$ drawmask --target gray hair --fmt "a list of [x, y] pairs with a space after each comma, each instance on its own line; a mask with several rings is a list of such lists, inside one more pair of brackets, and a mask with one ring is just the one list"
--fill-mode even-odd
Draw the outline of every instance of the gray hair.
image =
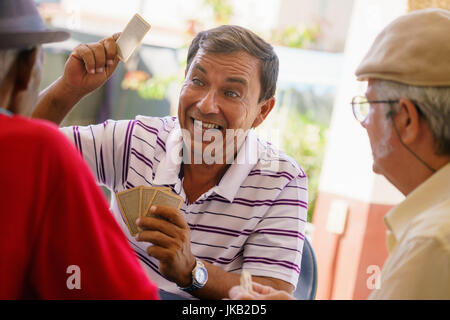
[[0, 50], [0, 86], [2, 85], [12, 65], [18, 56], [19, 50], [12, 49], [9, 49], [5, 50]]
[[[436, 154], [441, 155], [450, 155], [450, 87], [421, 87], [408, 85], [386, 80], [375, 80], [373, 83], [378, 100], [397, 100], [402, 98], [406, 98], [412, 101], [416, 106], [428, 125], [434, 138], [435, 150]], [[400, 107], [396, 104], [392, 111], [398, 112]]]

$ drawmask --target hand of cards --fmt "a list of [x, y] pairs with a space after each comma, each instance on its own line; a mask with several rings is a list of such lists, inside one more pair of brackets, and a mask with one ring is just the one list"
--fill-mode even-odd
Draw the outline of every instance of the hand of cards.
[[139, 186], [134, 188], [123, 191], [116, 194], [116, 198], [121, 211], [130, 233], [134, 237], [139, 232], [141, 231], [136, 224], [136, 220], [141, 217], [149, 217], [154, 215], [150, 214], [149, 209], [154, 205], [161, 205], [179, 209], [183, 203], [183, 198], [172, 192], [170, 188], [164, 187], [153, 187]]

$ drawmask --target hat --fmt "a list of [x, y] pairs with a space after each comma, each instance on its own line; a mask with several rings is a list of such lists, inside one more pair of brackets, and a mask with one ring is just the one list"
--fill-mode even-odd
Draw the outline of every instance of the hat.
[[398, 18], [392, 22], [378, 35], [369, 51], [360, 64], [355, 73], [359, 80], [377, 79], [390, 80], [405, 84], [416, 86], [450, 86], [450, 11], [442, 9], [426, 9], [412, 12]]
[[33, 0], [0, 0], [0, 49], [6, 49], [25, 48], [34, 46], [38, 44], [62, 41], [70, 37], [70, 33], [60, 30], [51, 30], [46, 28]]

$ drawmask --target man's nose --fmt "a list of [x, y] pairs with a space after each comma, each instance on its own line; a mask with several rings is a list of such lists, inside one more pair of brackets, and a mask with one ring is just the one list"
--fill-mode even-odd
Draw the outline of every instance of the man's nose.
[[204, 114], [219, 113], [219, 107], [216, 95], [216, 92], [212, 90], [207, 91], [205, 94], [197, 104], [198, 109]]

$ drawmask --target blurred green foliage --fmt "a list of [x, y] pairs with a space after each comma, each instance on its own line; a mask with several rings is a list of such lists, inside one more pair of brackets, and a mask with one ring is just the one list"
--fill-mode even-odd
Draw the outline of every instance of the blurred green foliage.
[[232, 5], [230, 4], [228, 0], [204, 0], [204, 5], [208, 6], [212, 9], [214, 21], [218, 24], [228, 24], [230, 20], [233, 15], [234, 14]]
[[311, 45], [315, 43], [320, 34], [320, 26], [318, 25], [311, 27], [302, 27], [293, 25], [286, 27], [280, 31], [273, 31], [271, 37], [271, 42], [283, 46], [294, 48], [307, 48]]
[[296, 108], [291, 108], [288, 114], [287, 121], [282, 139], [284, 152], [295, 159], [300, 165], [307, 175], [308, 179], [308, 222], [312, 222], [312, 217], [314, 212], [321, 170], [326, 144], [326, 140], [327, 126], [316, 121], [307, 113], [302, 113]]
[[150, 99], [161, 100], [166, 98], [167, 92], [169, 87], [172, 82], [176, 81], [180, 81], [176, 76], [162, 77], [155, 76], [147, 80], [139, 85], [137, 91], [139, 96], [144, 99]]

